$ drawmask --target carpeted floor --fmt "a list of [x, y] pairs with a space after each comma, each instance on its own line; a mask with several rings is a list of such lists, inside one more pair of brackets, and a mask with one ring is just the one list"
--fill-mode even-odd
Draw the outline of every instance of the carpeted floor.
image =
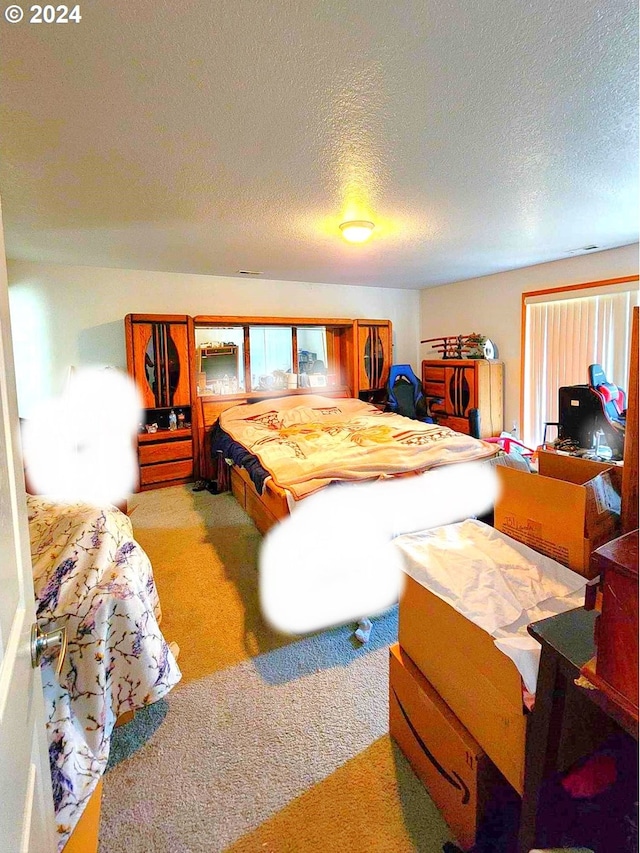
[[129, 504], [136, 536], [151, 558], [163, 609], [163, 633], [180, 644], [183, 681], [167, 698], [166, 705], [137, 726], [141, 734], [121, 732], [111, 769], [105, 776], [99, 853], [290, 853], [329, 853], [348, 850], [439, 853], [451, 835], [437, 810], [387, 733], [388, 645], [397, 639], [397, 610], [375, 619], [371, 642], [364, 647], [352, 638], [353, 625], [303, 638], [284, 637], [270, 630], [260, 616], [257, 591], [257, 558], [261, 537], [230, 494], [193, 493], [187, 486], [138, 494]]

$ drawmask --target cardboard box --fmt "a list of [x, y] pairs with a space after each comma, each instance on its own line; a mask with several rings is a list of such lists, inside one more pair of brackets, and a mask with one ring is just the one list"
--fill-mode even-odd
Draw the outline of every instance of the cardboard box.
[[494, 524], [498, 530], [569, 567], [589, 579], [593, 577], [590, 559], [592, 551], [617, 536], [620, 529], [621, 468], [580, 458], [542, 451], [539, 455], [539, 474], [535, 475], [503, 467], [496, 468], [503, 489], [495, 507]]
[[390, 733], [429, 792], [463, 849], [468, 850], [475, 844], [477, 831], [485, 810], [497, 786], [506, 784], [477, 743], [429, 683], [399, 644], [390, 647]]
[[521, 677], [513, 661], [497, 649], [490, 635], [407, 575], [399, 607], [399, 643], [402, 648], [516, 791], [523, 794], [526, 718], [524, 714]]

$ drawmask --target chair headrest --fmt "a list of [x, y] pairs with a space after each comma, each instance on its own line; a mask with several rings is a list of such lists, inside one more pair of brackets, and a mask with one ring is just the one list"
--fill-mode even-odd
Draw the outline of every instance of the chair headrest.
[[410, 378], [404, 374], [400, 373], [393, 377], [393, 387], [395, 388], [397, 385], [402, 384], [413, 386], [414, 383], [411, 382]]
[[412, 383], [420, 381], [409, 364], [391, 364], [389, 372], [389, 377], [390, 381], [393, 381], [400, 376], [402, 376], [408, 381]]
[[589, 375], [589, 384], [594, 387], [607, 384], [607, 378], [600, 364], [593, 364], [588, 367]]

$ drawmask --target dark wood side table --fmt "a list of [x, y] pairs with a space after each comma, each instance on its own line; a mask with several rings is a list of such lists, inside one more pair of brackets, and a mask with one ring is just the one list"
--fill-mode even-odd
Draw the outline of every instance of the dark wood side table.
[[593, 750], [621, 726], [637, 740], [639, 725], [630, 718], [621, 718], [601, 691], [577, 686], [574, 682], [580, 678], [580, 669], [595, 655], [594, 630], [597, 612], [579, 608], [529, 625], [528, 631], [542, 646], [535, 707], [527, 721], [524, 788], [518, 842], [518, 853], [528, 853], [535, 845], [538, 821], [538, 807], [543, 780], [550, 774], [567, 770], [573, 763]]

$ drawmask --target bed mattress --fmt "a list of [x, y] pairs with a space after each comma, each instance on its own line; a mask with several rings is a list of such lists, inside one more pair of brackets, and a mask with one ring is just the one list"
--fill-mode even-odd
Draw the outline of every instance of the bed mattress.
[[333, 482], [356, 482], [424, 471], [447, 464], [490, 458], [497, 453], [495, 446], [440, 426], [413, 420], [391, 413], [384, 413], [369, 404], [353, 399], [332, 399], [310, 394], [301, 402], [301, 397], [287, 397], [229, 408], [220, 415], [220, 427], [244, 452], [256, 457], [278, 486], [289, 490], [297, 500]]

